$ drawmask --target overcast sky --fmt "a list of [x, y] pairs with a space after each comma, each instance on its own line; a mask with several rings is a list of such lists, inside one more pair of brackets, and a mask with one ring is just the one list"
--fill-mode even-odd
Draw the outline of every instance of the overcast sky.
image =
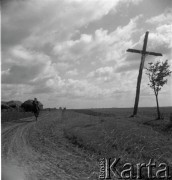
[[[172, 1], [170, 0], [10, 0], [4, 0], [1, 5], [2, 17], [2, 74], [1, 78], [2, 88], [2, 100], [18, 100], [23, 101], [37, 97], [44, 105], [44, 107], [54, 107], [65, 106], [69, 108], [115, 107], [133, 107], [134, 103], [137, 77], [140, 61], [140, 55], [126, 52], [127, 48], [133, 48], [142, 49], [143, 39], [145, 32], [149, 30], [149, 37], [147, 50], [162, 53], [164, 57], [158, 57], [150, 56], [146, 58], [145, 67], [149, 61], [153, 62], [158, 60], [165, 61], [167, 58], [172, 66]], [[143, 74], [139, 106], [156, 106], [155, 97], [152, 90], [148, 85], [148, 79], [144, 71]], [[172, 76], [159, 95], [160, 106], [167, 106], [172, 105]]]

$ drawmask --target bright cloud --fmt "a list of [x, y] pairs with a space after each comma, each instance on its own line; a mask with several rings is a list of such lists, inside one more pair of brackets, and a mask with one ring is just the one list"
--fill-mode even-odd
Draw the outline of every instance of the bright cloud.
[[133, 34], [137, 32], [137, 22], [141, 17], [140, 15], [136, 17], [130, 20], [130, 21], [126, 26], [122, 27], [119, 26], [116, 30], [110, 33], [109, 34], [107, 30], [100, 29], [96, 30], [93, 35], [85, 34], [81, 34], [80, 39], [74, 40], [65, 41], [64, 43], [56, 45], [53, 50], [56, 56], [57, 55], [61, 61], [79, 61], [83, 60], [90, 61], [88, 60], [105, 62], [110, 61], [115, 61], [121, 59], [126, 50], [127, 47], [131, 46], [133, 42], [131, 38]]
[[67, 75], [72, 76], [74, 76], [78, 75], [78, 70], [76, 69], [72, 70], [71, 70], [67, 72]]
[[2, 71], [2, 83], [11, 84], [26, 84], [31, 83], [31, 82], [36, 80], [37, 79], [51, 77], [55, 75], [56, 73], [51, 63], [51, 62], [50, 58], [46, 55], [40, 53], [29, 51], [21, 47], [16, 47], [16, 49], [14, 48], [11, 53], [13, 58], [13, 59], [6, 63], [9, 63], [11, 67], [9, 69]]
[[171, 58], [172, 38], [172, 32], [171, 34], [172, 27], [172, 23], [171, 25], [172, 19], [172, 9], [168, 9], [168, 10], [164, 12], [164, 13], [157, 16], [153, 17], [145, 22], [152, 24], [157, 28], [154, 28], [153, 32], [150, 34], [149, 39], [149, 44], [150, 48], [154, 51], [158, 51], [162, 53], [167, 57], [165, 58]]
[[168, 9], [168, 10], [161, 14], [157, 16], [155, 16], [147, 20], [146, 22], [152, 24], [156, 25], [156, 24], [160, 25], [167, 24], [171, 24], [172, 20], [172, 9]]
[[103, 67], [96, 69], [97, 70], [91, 72], [86, 76], [89, 78], [96, 78], [97, 80], [102, 82], [111, 80], [113, 78], [114, 74], [114, 69], [111, 67]]

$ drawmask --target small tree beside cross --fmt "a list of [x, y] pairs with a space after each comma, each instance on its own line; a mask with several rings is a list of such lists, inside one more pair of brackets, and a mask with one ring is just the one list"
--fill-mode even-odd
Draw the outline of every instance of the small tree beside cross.
[[159, 107], [158, 96], [159, 92], [164, 85], [165, 83], [166, 85], [167, 81], [166, 77], [171, 75], [172, 71], [170, 71], [169, 67], [171, 66], [168, 64], [168, 60], [165, 60], [167, 61], [160, 63], [162, 62], [158, 61], [154, 63], [149, 63], [149, 67], [145, 69], [147, 70], [146, 74], [147, 74], [149, 78], [149, 82], [151, 83], [147, 84], [154, 90], [154, 93], [156, 98], [157, 108], [157, 112], [158, 116], [157, 119], [160, 119], [161, 117], [161, 115]]

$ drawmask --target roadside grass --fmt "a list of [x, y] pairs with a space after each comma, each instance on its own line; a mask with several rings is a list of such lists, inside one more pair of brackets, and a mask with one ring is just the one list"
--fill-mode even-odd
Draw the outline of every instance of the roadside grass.
[[[1, 109], [1, 121], [2, 123], [9, 122], [13, 122], [17, 120], [19, 120], [25, 118], [34, 116], [33, 112], [17, 111], [18, 110], [8, 111], [2, 111]], [[40, 111], [40, 115], [45, 113], [46, 112], [50, 112], [50, 111], [51, 110], [51, 112], [54, 111], [54, 109], [52, 110], [46, 109], [48, 110], [42, 110]]]
[[[155, 120], [151, 118], [155, 115], [150, 116], [146, 114], [135, 118], [129, 118], [128, 114], [124, 111], [122, 115], [121, 109], [119, 114], [117, 113], [110, 117], [100, 116], [100, 112], [98, 116], [92, 116], [87, 114], [83, 114], [79, 113], [72, 118], [72, 114], [75, 112], [70, 112], [66, 113], [66, 122], [64, 126], [64, 136], [68, 139], [74, 144], [81, 148], [85, 149], [91, 153], [96, 154], [97, 160], [102, 157], [121, 158], [121, 162], [129, 162], [135, 164], [144, 162], [148, 163], [150, 159], [153, 159], [155, 162], [160, 163], [164, 162], [169, 164], [172, 168], [172, 131], [164, 132], [163, 129], [156, 128], [152, 127], [157, 123], [147, 125], [144, 123], [148, 121], [153, 122]], [[166, 128], [169, 119], [164, 119], [164, 124], [160, 120], [158, 127], [159, 127], [161, 122]]]
[[[66, 122], [67, 118], [72, 118], [75, 119], [78, 115], [78, 113], [67, 111], [66, 115], [63, 117], [61, 117], [61, 112], [58, 110], [55, 111], [51, 111], [51, 113], [49, 113], [47, 117], [42, 117], [41, 121], [37, 121], [34, 127], [34, 131], [30, 132], [28, 139], [33, 149], [41, 155], [41, 157], [44, 157], [48, 155], [48, 159], [53, 162], [54, 160], [55, 159], [60, 160], [58, 159], [63, 159], [63, 161], [57, 162], [52, 169], [53, 169], [57, 168], [55, 166], [59, 166], [63, 169], [67, 171], [71, 169], [75, 169], [69, 173], [73, 176], [70, 177], [77, 175], [76, 172], [80, 173], [81, 177], [86, 180], [87, 179], [88, 180], [97, 179], [98, 175], [98, 164], [92, 152], [88, 152], [87, 150], [69, 142], [69, 140], [64, 137], [64, 135], [63, 131], [65, 127], [68, 122], [70, 123], [71, 121]], [[85, 172], [82, 172], [82, 169], [85, 169]], [[44, 158], [42, 161], [44, 162]], [[65, 116], [68, 115], [69, 117]], [[85, 174], [83, 173], [88, 172]]]

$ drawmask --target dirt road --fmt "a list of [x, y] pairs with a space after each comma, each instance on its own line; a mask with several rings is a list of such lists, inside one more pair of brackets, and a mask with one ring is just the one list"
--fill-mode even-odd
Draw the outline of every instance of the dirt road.
[[63, 129], [64, 123], [61, 123], [60, 112], [58, 111], [53, 111], [49, 112], [43, 112], [40, 116], [37, 123], [33, 117], [22, 119], [12, 123], [8, 123], [2, 125], [2, 175], [3, 173], [2, 179], [5, 180], [69, 180], [76, 179], [80, 180], [93, 179], [97, 179], [97, 162], [88, 154], [82, 150], [77, 147], [73, 145], [64, 137], [63, 133]]

